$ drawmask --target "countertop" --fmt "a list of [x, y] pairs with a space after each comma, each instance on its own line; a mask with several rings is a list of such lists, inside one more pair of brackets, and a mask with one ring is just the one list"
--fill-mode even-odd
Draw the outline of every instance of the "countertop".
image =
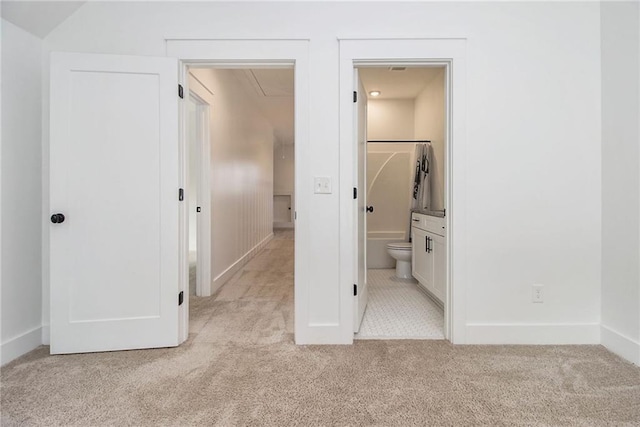
[[444, 210], [440, 211], [424, 210], [420, 209], [412, 209], [412, 212], [418, 213], [435, 217], [445, 218], [445, 212]]

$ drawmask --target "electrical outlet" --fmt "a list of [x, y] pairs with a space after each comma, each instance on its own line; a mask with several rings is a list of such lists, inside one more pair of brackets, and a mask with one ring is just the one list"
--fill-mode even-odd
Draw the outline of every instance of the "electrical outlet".
[[543, 303], [544, 301], [544, 297], [543, 290], [544, 286], [540, 284], [536, 284], [532, 285], [532, 302], [535, 303]]

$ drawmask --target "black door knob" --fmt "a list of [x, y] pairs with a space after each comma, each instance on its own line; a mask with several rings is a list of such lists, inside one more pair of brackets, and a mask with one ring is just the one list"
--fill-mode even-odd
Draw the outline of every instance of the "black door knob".
[[65, 218], [65, 216], [61, 213], [56, 213], [51, 216], [51, 222], [55, 224], [56, 223], [60, 223], [64, 222]]
[[372, 206], [368, 206], [366, 209], [367, 212], [372, 213], [374, 212], [374, 207]]

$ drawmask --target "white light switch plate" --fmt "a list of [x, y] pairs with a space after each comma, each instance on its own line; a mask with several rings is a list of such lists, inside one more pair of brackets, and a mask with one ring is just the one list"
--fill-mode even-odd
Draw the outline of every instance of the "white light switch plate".
[[332, 185], [330, 177], [314, 177], [314, 194], [332, 194]]

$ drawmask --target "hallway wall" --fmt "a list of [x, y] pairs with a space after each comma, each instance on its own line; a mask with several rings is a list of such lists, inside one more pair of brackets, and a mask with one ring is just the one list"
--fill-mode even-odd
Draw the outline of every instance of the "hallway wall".
[[[264, 245], [272, 235], [273, 208], [273, 128], [261, 114], [251, 99], [256, 95], [246, 90], [236, 76], [234, 70], [224, 69], [192, 69], [191, 73], [213, 93], [214, 105], [210, 107], [211, 181], [212, 278], [212, 294], [244, 264], [256, 250]], [[190, 88], [196, 92], [204, 90], [198, 84]]]

